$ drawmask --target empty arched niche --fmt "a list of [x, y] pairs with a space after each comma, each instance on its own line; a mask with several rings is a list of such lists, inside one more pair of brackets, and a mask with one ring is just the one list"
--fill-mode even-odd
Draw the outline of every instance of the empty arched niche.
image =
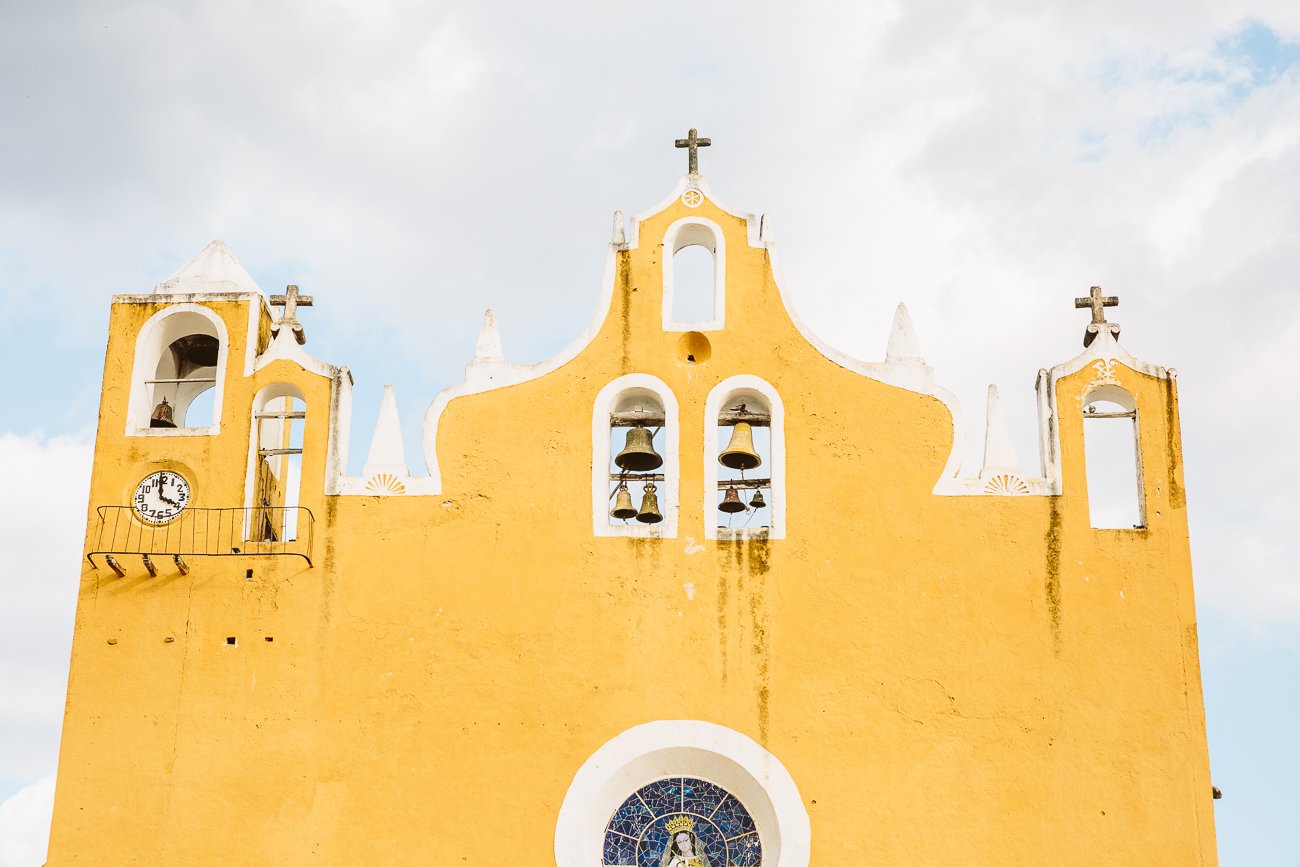
[[784, 538], [786, 509], [784, 422], [783, 405], [775, 389], [763, 379], [749, 374], [728, 378], [713, 389], [706, 400], [704, 513], [706, 538], [729, 538], [763, 535], [773, 538]]
[[291, 384], [277, 383], [261, 389], [255, 397], [253, 406], [247, 491], [246, 540], [252, 543], [269, 543], [291, 541], [297, 537], [303, 453], [303, 441], [306, 419], [306, 403], [301, 390]]
[[1118, 529], [1139, 529], [1146, 525], [1136, 402], [1127, 391], [1117, 385], [1104, 385], [1090, 392], [1083, 400], [1084, 447], [1090, 523], [1093, 528]]
[[171, 306], [155, 315], [144, 324], [137, 338], [128, 415], [128, 434], [215, 433], [219, 425], [224, 374], [228, 345], [224, 323], [213, 311], [201, 305], [185, 303]]
[[677, 447], [678, 440], [677, 405], [672, 393], [662, 381], [648, 374], [628, 374], [609, 383], [598, 395], [593, 410], [593, 455], [592, 504], [595, 535], [672, 537], [676, 534], [678, 474]]
[[722, 229], [710, 219], [689, 217], [674, 222], [665, 233], [663, 244], [663, 320], [665, 330], [679, 331], [721, 329], [724, 322], [726, 252]]

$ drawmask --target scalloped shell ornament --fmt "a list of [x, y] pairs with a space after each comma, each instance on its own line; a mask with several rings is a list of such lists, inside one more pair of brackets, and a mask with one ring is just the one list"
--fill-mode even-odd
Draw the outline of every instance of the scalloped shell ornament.
[[406, 489], [402, 481], [396, 476], [390, 473], [378, 473], [368, 480], [365, 487], [367, 491], [380, 495], [397, 495], [404, 494]]
[[1027, 483], [1015, 474], [1004, 473], [991, 476], [984, 486], [984, 492], [988, 494], [1006, 496], [1026, 495], [1030, 492]]

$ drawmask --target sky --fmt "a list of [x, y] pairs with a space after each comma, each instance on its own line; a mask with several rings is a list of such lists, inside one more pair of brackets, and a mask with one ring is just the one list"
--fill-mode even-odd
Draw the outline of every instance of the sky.
[[699, 158], [710, 189], [728, 205], [769, 215], [788, 300], [821, 339], [861, 360], [882, 360], [894, 306], [905, 301], [936, 379], [961, 399], [971, 432], [966, 470], [977, 471], [986, 385], [998, 384], [1018, 454], [1031, 473], [1037, 462], [1033, 383], [1037, 371], [1076, 355], [1086, 315], [1071, 304], [1093, 284], [1120, 298], [1121, 343], [1138, 358], [1177, 369], [1207, 712], [1221, 863], [1257, 867], [1300, 864], [1299, 810], [1300, 573], [1296, 551], [1299, 404], [1289, 373], [1300, 331], [1300, 3], [1263, 0], [1132, 2], [595, 3], [281, 2], [0, 3], [0, 361], [6, 370], [0, 413], [0, 866], [41, 864], [49, 822], [109, 302], [114, 293], [145, 292], [220, 237], [268, 294], [295, 282], [317, 302], [301, 314], [314, 356], [351, 367], [356, 380], [350, 468], [361, 468], [384, 383], [395, 385], [411, 470], [423, 472], [418, 428], [436, 392], [461, 381], [485, 307], [494, 308], [511, 362], [542, 361], [575, 339], [595, 312], [613, 212], [639, 213], [664, 199], [686, 168], [672, 142], [693, 126], [714, 142]]

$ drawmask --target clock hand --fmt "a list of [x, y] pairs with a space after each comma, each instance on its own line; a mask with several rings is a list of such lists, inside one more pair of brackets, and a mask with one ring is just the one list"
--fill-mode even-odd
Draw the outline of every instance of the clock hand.
[[178, 504], [173, 500], [165, 496], [163, 492], [165, 488], [165, 483], [160, 480], [158, 490], [159, 499], [172, 506], [177, 506]]

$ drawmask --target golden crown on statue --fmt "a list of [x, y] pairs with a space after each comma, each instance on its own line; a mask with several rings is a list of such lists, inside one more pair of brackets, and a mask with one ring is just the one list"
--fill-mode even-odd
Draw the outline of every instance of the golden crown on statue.
[[669, 820], [666, 824], [666, 829], [670, 835], [675, 835], [682, 831], [693, 831], [694, 827], [694, 823], [692, 819], [685, 815], [679, 815]]

